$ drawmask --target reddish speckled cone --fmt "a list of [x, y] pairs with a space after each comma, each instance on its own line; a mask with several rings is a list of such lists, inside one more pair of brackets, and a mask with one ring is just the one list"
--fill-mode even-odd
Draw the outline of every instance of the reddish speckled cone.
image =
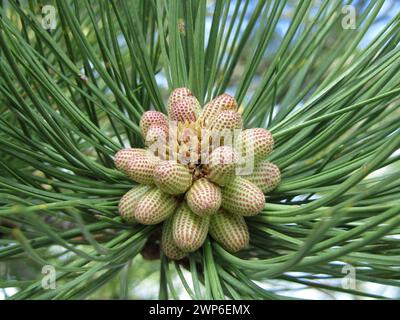
[[230, 213], [220, 210], [218, 213], [210, 217], [210, 223], [209, 232], [212, 237], [227, 250], [233, 253], [243, 249], [248, 246], [249, 242], [249, 233], [248, 228], [244, 219], [242, 216], [236, 214]]
[[153, 179], [155, 184], [163, 191], [167, 193], [172, 195], [176, 195], [184, 193], [191, 186], [192, 182], [192, 175], [188, 169], [186, 165], [180, 164], [173, 160], [167, 161], [160, 161], [157, 165], [154, 170]]
[[136, 206], [139, 201], [151, 188], [151, 186], [142, 185], [138, 185], [134, 187], [129, 191], [120, 199], [118, 207], [119, 213], [124, 220], [128, 222], [135, 222], [134, 215], [134, 211]]
[[156, 157], [149, 154], [139, 155], [134, 155], [134, 157], [128, 161], [127, 168], [127, 173], [130, 178], [138, 183], [150, 185], [154, 183], [153, 180], [153, 175], [156, 164], [157, 164]]
[[211, 181], [219, 185], [224, 185], [230, 182], [235, 178], [235, 174], [236, 164], [238, 160], [237, 153], [232, 147], [228, 146], [222, 146], [215, 149], [211, 154], [208, 160], [208, 171], [207, 178]]
[[197, 99], [193, 96], [187, 96], [174, 103], [170, 107], [169, 114], [170, 120], [174, 121], [183, 122], [195, 122], [198, 116], [201, 111], [201, 107]]
[[151, 225], [159, 223], [163, 221], [169, 217], [175, 210], [177, 206], [177, 200], [173, 197], [163, 192], [159, 188], [154, 187], [143, 196], [138, 202], [134, 210], [134, 219], [138, 222], [145, 225]]
[[173, 238], [173, 217], [170, 217], [164, 222], [162, 231], [161, 244], [161, 248], [164, 254], [169, 258], [175, 260], [179, 260], [185, 257], [187, 253], [181, 250], [176, 244]]
[[230, 110], [236, 111], [237, 107], [237, 102], [233, 97], [228, 94], [224, 93], [211, 101], [204, 106], [200, 119], [202, 126], [208, 128], [211, 124], [212, 120], [223, 111]]
[[194, 96], [188, 88], [181, 87], [183, 88], [178, 88], [172, 91], [172, 92], [169, 97], [168, 102], [168, 114], [170, 114], [171, 108], [171, 106], [185, 97]]
[[142, 116], [140, 120], [140, 127], [143, 138], [145, 138], [150, 127], [155, 126], [161, 126], [163, 129], [168, 131], [169, 126], [169, 122], [167, 118], [163, 113], [156, 111], [146, 111]]
[[209, 217], [207, 216], [201, 217], [192, 212], [186, 203], [182, 203], [182, 204], [173, 217], [173, 238], [178, 247], [182, 250], [186, 252], [192, 252], [196, 250], [201, 247], [207, 235], [209, 226]]
[[115, 158], [114, 162], [117, 169], [122, 172], [127, 173], [128, 166], [128, 162], [136, 156], [139, 155], [146, 155], [147, 151], [143, 149], [135, 148], [126, 148], [120, 150], [115, 154]]
[[189, 207], [194, 213], [200, 216], [204, 216], [211, 215], [217, 212], [221, 205], [222, 198], [221, 193], [220, 187], [210, 182], [206, 178], [202, 178], [194, 182], [194, 183], [189, 190], [186, 195], [186, 199]]
[[265, 160], [275, 145], [270, 131], [260, 128], [242, 130], [243, 124], [236, 100], [228, 94], [223, 94], [208, 102], [202, 111], [199, 101], [188, 88], [177, 88], [171, 94], [168, 100], [168, 117], [159, 111], [146, 111], [140, 119], [140, 129], [145, 142], [146, 149], [131, 148], [120, 150], [115, 157], [115, 167], [125, 173], [133, 180], [140, 184], [125, 194], [120, 200], [118, 208], [123, 220], [148, 225], [158, 224], [164, 222], [157, 239], [149, 239], [143, 252], [152, 259], [162, 250], [169, 259], [180, 260], [203, 245], [208, 233], [228, 251], [237, 252], [249, 245], [249, 231], [243, 217], [253, 216], [261, 212], [265, 204], [265, 194], [280, 184], [280, 168]]
[[249, 176], [244, 176], [245, 179], [253, 183], [258, 187], [265, 193], [271, 192], [273, 190], [277, 187], [281, 180], [281, 174], [279, 168], [274, 164], [268, 161], [262, 161], [256, 165], [253, 172]]
[[229, 110], [222, 112], [215, 117], [212, 122], [210, 126], [210, 130], [212, 130], [221, 131], [225, 129], [228, 130], [241, 129], [242, 125], [242, 122], [241, 115], [235, 111]]
[[154, 143], [158, 141], [161, 143], [167, 143], [168, 139], [168, 127], [166, 127], [158, 125], [154, 125], [149, 128], [145, 137], [144, 136], [146, 146], [150, 146]]
[[261, 128], [254, 128], [252, 129], [243, 130], [238, 137], [236, 149], [241, 151], [240, 152], [241, 157], [245, 159], [249, 157], [249, 151], [253, 149], [254, 155], [255, 164], [266, 158], [271, 152], [273, 150], [274, 142], [273, 138], [271, 134], [268, 130]]
[[262, 191], [255, 185], [249, 181], [241, 177], [236, 177], [234, 180], [223, 188], [222, 189], [222, 208], [232, 213], [236, 213], [245, 216], [253, 216], [258, 214], [263, 208], [265, 204], [265, 197]]

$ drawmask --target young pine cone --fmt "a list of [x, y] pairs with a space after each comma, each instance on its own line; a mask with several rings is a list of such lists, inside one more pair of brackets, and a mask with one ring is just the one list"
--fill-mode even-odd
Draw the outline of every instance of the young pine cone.
[[[137, 184], [121, 198], [119, 205], [119, 214], [128, 223], [138, 223], [148, 225], [163, 223], [160, 247], [166, 256], [174, 260], [179, 260], [201, 247], [208, 234], [224, 248], [233, 253], [246, 248], [249, 244], [250, 236], [245, 217], [258, 215], [265, 206], [265, 193], [272, 191], [280, 182], [280, 169], [266, 159], [273, 149], [274, 142], [270, 132], [262, 128], [257, 128], [242, 130], [243, 122], [235, 99], [227, 94], [222, 94], [206, 104], [202, 110], [196, 98], [188, 88], [178, 88], [173, 91], [168, 100], [168, 117], [159, 111], [148, 111], [143, 114], [140, 123], [140, 129], [147, 149], [129, 148], [118, 151], [115, 157], [115, 166]], [[242, 176], [238, 176], [238, 169], [244, 163], [248, 165], [252, 160], [253, 170]], [[163, 144], [164, 149], [155, 151], [150, 146], [160, 140]], [[224, 133], [238, 138], [234, 141], [229, 140]], [[216, 140], [220, 145], [215, 145]]]

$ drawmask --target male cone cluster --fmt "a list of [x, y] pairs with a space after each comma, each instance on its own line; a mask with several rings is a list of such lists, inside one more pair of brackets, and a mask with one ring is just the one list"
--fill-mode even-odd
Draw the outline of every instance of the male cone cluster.
[[[158, 111], [147, 111], [143, 115], [139, 124], [147, 149], [129, 148], [120, 150], [115, 157], [116, 168], [127, 175], [138, 184], [121, 198], [119, 205], [119, 213], [125, 221], [149, 225], [163, 223], [161, 242], [161, 247], [165, 255], [171, 259], [178, 260], [201, 247], [208, 233], [229, 252], [236, 252], [245, 248], [249, 242], [249, 233], [244, 217], [257, 215], [265, 206], [265, 194], [273, 190], [281, 180], [279, 168], [265, 159], [273, 149], [273, 137], [267, 130], [260, 128], [242, 130], [242, 119], [235, 99], [227, 94], [222, 94], [201, 108], [200, 103], [188, 88], [177, 88], [171, 94], [168, 101], [168, 116]], [[238, 138], [239, 144], [230, 144], [221, 137], [216, 148], [208, 148], [209, 136], [204, 136], [203, 129], [213, 133], [241, 130]], [[246, 158], [246, 143], [253, 143], [254, 170], [246, 175], [237, 175], [237, 169], [240, 165], [239, 157]], [[154, 151], [150, 146], [161, 138], [165, 145], [165, 153]], [[177, 129], [173, 131], [170, 126], [171, 122], [177, 123]], [[205, 146], [209, 152], [205, 154], [198, 146]], [[191, 154], [194, 149], [197, 155], [194, 159]]]

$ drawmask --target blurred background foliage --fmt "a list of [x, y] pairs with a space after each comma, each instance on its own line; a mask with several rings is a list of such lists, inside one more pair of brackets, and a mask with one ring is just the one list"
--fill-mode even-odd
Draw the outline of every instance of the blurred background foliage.
[[[394, 0], [381, 1], [205, 0], [26, 1], [2, 0], [0, 11], [0, 297], [16, 299], [101, 299], [212, 298], [277, 299], [294, 297], [308, 299], [400, 298], [400, 216], [399, 125], [400, 3]], [[251, 246], [234, 257], [208, 238], [203, 249], [180, 263], [170, 263], [164, 258], [146, 261], [140, 253], [155, 228], [123, 224], [117, 213], [117, 201], [133, 184], [115, 169], [111, 157], [122, 147], [143, 145], [138, 128], [139, 115], [151, 108], [165, 112], [165, 100], [172, 88], [188, 86], [203, 103], [224, 92], [234, 95], [243, 107], [246, 127], [262, 126], [272, 131], [277, 146], [270, 159], [282, 168], [283, 182], [267, 200], [267, 205], [260, 216], [248, 219], [251, 235]], [[42, 289], [42, 266], [52, 264], [57, 269], [57, 289]], [[356, 270], [356, 287], [343, 285], [346, 263]], [[343, 21], [350, 12], [343, 9], [347, 4], [355, 11], [355, 29], [343, 29]], [[55, 9], [55, 28], [46, 29], [51, 8], [43, 11], [45, 4]], [[149, 241], [145, 257], [157, 257], [157, 242]]]

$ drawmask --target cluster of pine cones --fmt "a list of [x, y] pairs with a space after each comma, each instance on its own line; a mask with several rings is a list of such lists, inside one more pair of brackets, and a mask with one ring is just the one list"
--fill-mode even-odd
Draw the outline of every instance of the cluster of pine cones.
[[[161, 248], [166, 256], [177, 261], [201, 247], [208, 233], [229, 252], [236, 252], [246, 247], [249, 242], [249, 233], [244, 217], [257, 215], [265, 205], [265, 194], [274, 189], [280, 182], [280, 172], [277, 166], [265, 160], [273, 148], [273, 138], [269, 131], [261, 128], [242, 130], [242, 119], [235, 99], [226, 93], [217, 97], [202, 108], [194, 95], [186, 88], [177, 88], [171, 94], [168, 101], [168, 116], [156, 111], [147, 111], [143, 115], [139, 124], [147, 149], [129, 148], [120, 150], [115, 157], [116, 168], [127, 175], [138, 184], [121, 198], [119, 205], [119, 213], [125, 221], [149, 225], [162, 223]], [[252, 145], [251, 159], [254, 163], [254, 169], [246, 175], [237, 175], [238, 168], [248, 164], [249, 158], [245, 148]], [[218, 133], [240, 131], [234, 144], [230, 143], [226, 137], [220, 137]], [[206, 132], [217, 133], [219, 145], [215, 148], [210, 143], [210, 136], [203, 133]], [[162, 141], [163, 153], [153, 148], [157, 141]], [[177, 124], [172, 130], [171, 123]]]

